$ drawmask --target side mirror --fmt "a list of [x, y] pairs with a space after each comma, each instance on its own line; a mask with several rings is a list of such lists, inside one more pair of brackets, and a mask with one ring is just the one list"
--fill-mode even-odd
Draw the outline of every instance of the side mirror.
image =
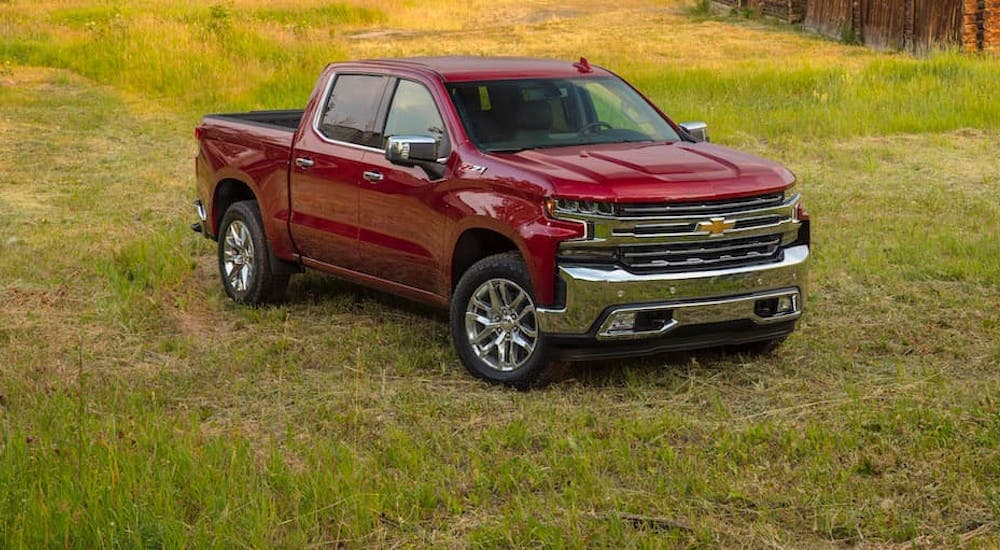
[[406, 135], [390, 136], [386, 141], [385, 158], [391, 163], [404, 166], [414, 166], [426, 163], [438, 163], [438, 145], [436, 139], [430, 136]]
[[695, 142], [710, 142], [708, 134], [707, 125], [705, 122], [686, 122], [679, 125]]

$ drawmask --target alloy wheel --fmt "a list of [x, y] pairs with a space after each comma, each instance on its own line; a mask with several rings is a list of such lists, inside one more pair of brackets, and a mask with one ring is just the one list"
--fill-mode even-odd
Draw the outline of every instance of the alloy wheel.
[[254, 273], [254, 249], [253, 240], [249, 229], [243, 221], [237, 219], [230, 224], [226, 233], [223, 251], [224, 270], [226, 279], [235, 292], [246, 292], [253, 279]]
[[468, 341], [477, 357], [493, 369], [504, 372], [514, 371], [523, 366], [531, 357], [536, 347], [538, 332], [534, 305], [530, 296], [521, 286], [507, 279], [490, 279], [479, 286], [471, 296], [466, 308], [465, 323]]

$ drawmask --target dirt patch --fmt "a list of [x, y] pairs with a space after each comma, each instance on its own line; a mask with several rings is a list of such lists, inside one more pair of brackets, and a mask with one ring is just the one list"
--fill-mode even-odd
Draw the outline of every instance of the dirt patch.
[[525, 17], [523, 21], [530, 24], [550, 22], [552, 21], [570, 19], [581, 15], [581, 12], [575, 10], [561, 9], [554, 9], [550, 10], [540, 10]]
[[415, 31], [411, 31], [395, 29], [380, 29], [378, 30], [371, 30], [348, 35], [348, 38], [355, 40], [374, 40], [394, 38], [408, 38], [416, 36], [422, 33]]

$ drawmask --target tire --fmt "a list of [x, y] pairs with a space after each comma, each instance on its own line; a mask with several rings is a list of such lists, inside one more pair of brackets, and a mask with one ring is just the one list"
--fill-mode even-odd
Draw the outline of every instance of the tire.
[[273, 273], [270, 247], [265, 234], [258, 205], [254, 200], [238, 201], [230, 206], [223, 217], [218, 238], [218, 263], [223, 286], [228, 296], [238, 303], [254, 306], [281, 301], [283, 297], [289, 281], [289, 275]]
[[546, 336], [538, 329], [534, 294], [525, 263], [516, 252], [490, 256], [477, 262], [462, 275], [453, 295], [450, 311], [450, 327], [453, 341], [461, 362], [472, 375], [489, 382], [525, 389], [541, 382], [548, 367]]

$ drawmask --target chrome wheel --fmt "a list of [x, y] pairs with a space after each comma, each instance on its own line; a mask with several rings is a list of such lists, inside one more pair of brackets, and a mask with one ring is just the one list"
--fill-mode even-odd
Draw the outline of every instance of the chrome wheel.
[[225, 236], [223, 251], [223, 266], [226, 279], [235, 292], [246, 292], [254, 276], [254, 245], [250, 230], [244, 222], [238, 219], [230, 224]]
[[465, 325], [468, 341], [478, 358], [495, 370], [507, 372], [517, 370], [529, 360], [534, 352], [538, 337], [534, 304], [530, 296], [521, 286], [507, 279], [490, 279], [479, 286], [471, 296], [466, 308]]

